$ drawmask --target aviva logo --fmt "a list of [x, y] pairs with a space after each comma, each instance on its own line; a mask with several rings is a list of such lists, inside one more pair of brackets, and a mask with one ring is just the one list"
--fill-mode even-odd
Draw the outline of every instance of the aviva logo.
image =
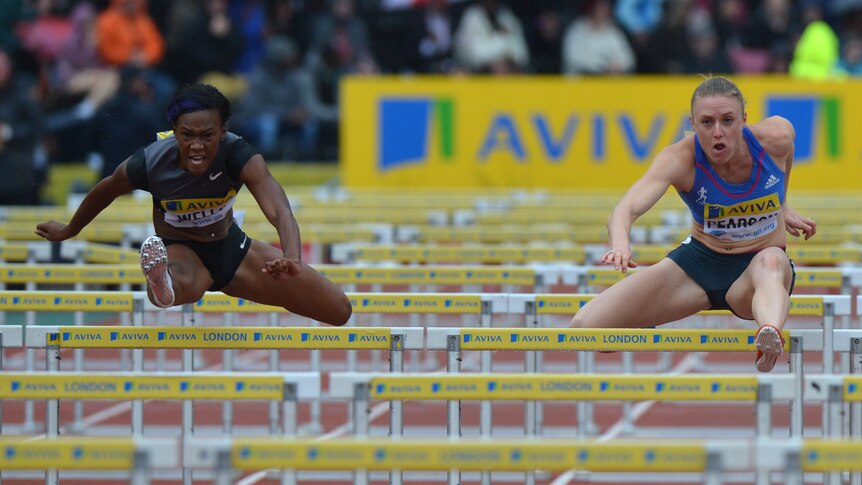
[[832, 159], [838, 159], [841, 155], [841, 103], [838, 98], [813, 96], [773, 96], [766, 99], [766, 116], [779, 115], [789, 120], [794, 126], [796, 133], [794, 160], [799, 161], [809, 161], [818, 156], [817, 147], [818, 142], [824, 145], [822, 153]]
[[385, 170], [411, 163], [420, 162], [429, 158], [429, 151], [436, 148], [435, 155], [444, 160], [451, 161], [455, 153], [454, 126], [454, 101], [447, 97], [437, 97], [405, 98], [382, 98], [379, 103], [378, 123], [379, 142], [378, 169]]

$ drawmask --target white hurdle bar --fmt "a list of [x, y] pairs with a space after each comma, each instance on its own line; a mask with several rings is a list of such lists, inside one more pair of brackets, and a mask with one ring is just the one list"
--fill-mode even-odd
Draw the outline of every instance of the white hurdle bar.
[[237, 471], [253, 471], [270, 468], [297, 471], [407, 470], [444, 471], [452, 467], [465, 471], [565, 471], [573, 468], [598, 473], [625, 473], [623, 480], [636, 482], [645, 474], [674, 474], [688, 481], [697, 481], [711, 485], [725, 483], [725, 474], [762, 471], [782, 473], [784, 484], [802, 485], [803, 473], [822, 473], [841, 470], [862, 471], [862, 442], [841, 440], [762, 439], [752, 440], [671, 440], [660, 442], [637, 440], [613, 440], [604, 442], [571, 440], [551, 440], [347, 439], [320, 441], [312, 439], [232, 438], [197, 438], [182, 444], [175, 439], [62, 437], [42, 439], [0, 438], [0, 445], [5, 451], [0, 458], [0, 469], [10, 473], [18, 471], [45, 471], [45, 455], [53, 456], [52, 464], [63, 470], [122, 470], [130, 472], [132, 485], [147, 485], [154, 469], [170, 469], [178, 466], [178, 457], [185, 455], [193, 468], [214, 471], [216, 485], [234, 484]]
[[[756, 376], [734, 375], [680, 375], [536, 374], [405, 374], [331, 373], [330, 378], [330, 397], [353, 400], [355, 407], [367, 410], [357, 414], [357, 418], [364, 417], [365, 422], [356, 424], [355, 433], [357, 437], [368, 436], [367, 411], [372, 400], [399, 401], [408, 400], [439, 400], [448, 402], [447, 433], [450, 440], [462, 437], [460, 405], [464, 400], [487, 402], [509, 400], [529, 402], [540, 400], [569, 401], [738, 401], [754, 403], [757, 414], [756, 437], [771, 438], [771, 409], [774, 401], [790, 401], [795, 397], [794, 378], [790, 375], [770, 375]], [[531, 417], [525, 413], [525, 439], [538, 439], [543, 438], [530, 421]], [[453, 485], [461, 483], [461, 475], [454, 469], [449, 476], [449, 483]], [[527, 472], [525, 483], [532, 485], [535, 481], [535, 473]], [[486, 472], [481, 477], [482, 483], [490, 483], [490, 474]], [[492, 439], [491, 433], [482, 429], [481, 438]], [[356, 484], [367, 484], [367, 479], [357, 476]], [[585, 439], [585, 435], [580, 432], [576, 438]]]

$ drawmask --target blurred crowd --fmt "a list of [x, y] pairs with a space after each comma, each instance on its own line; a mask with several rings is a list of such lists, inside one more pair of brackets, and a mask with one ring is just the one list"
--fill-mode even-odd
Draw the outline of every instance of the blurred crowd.
[[170, 128], [162, 112], [176, 87], [201, 81], [219, 87], [234, 103], [230, 129], [252, 141], [270, 160], [335, 160], [338, 156], [338, 86], [342, 76], [387, 74], [584, 75], [775, 73], [814, 79], [862, 75], [862, 0], [1, 0], [0, 5], [0, 166], [8, 176], [0, 178], [0, 205], [38, 203], [38, 188], [49, 164], [83, 160], [106, 175], [138, 147], [154, 139], [154, 132]]

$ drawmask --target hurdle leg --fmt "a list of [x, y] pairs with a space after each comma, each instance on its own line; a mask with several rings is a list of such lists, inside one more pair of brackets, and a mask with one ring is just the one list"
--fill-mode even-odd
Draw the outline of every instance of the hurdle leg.
[[[824, 435], [824, 439], [838, 439], [842, 437], [842, 431], [841, 427], [842, 423], [843, 397], [843, 385], [830, 385], [828, 391], [828, 397], [826, 402], [826, 406], [828, 411], [828, 418], [825, 422]], [[829, 485], [842, 485], [842, 471], [829, 471], [824, 478], [824, 484]]]
[[[390, 349], [390, 372], [403, 372], [404, 368], [404, 341], [405, 335], [401, 334], [393, 334]], [[390, 437], [393, 439], [400, 439], [403, 435], [403, 402], [400, 400], [390, 400]], [[402, 485], [403, 481], [403, 472], [393, 468], [390, 472], [390, 485]]]
[[[633, 403], [630, 401], [624, 401], [622, 404], [622, 415], [620, 419], [622, 427], [622, 433], [625, 435], [632, 435], [634, 432], [634, 424], [632, 418], [632, 409]], [[622, 374], [631, 374], [634, 369], [634, 354], [628, 351], [622, 352]]]
[[804, 479], [804, 474], [802, 470], [800, 451], [798, 450], [792, 450], [787, 452], [785, 460], [784, 485], [803, 485]]
[[[269, 435], [276, 435], [279, 430], [278, 424], [279, 414], [279, 404], [276, 402], [270, 402], [269, 407]], [[279, 363], [280, 353], [278, 349], [271, 349], [268, 354], [268, 367], [270, 372], [278, 372], [280, 369]], [[268, 318], [269, 326], [274, 327], [278, 327], [278, 313], [273, 312], [268, 314]]]
[[[831, 303], [824, 303], [824, 308], [822, 320], [823, 334], [823, 348], [822, 357], [823, 373], [829, 375], [834, 374], [834, 305]], [[827, 423], [831, 418], [830, 413], [831, 413], [829, 401], [822, 404], [822, 423]]]
[[[133, 436], [139, 436], [143, 435], [143, 400], [137, 399], [132, 401], [131, 430]], [[133, 298], [132, 326], [143, 326], [144, 308], [144, 302], [143, 298]], [[131, 349], [131, 367], [133, 372], [143, 372], [144, 364], [143, 349]]]
[[[77, 433], [81, 431], [83, 427], [83, 401], [79, 400], [75, 400], [72, 405], [73, 407], [73, 419], [71, 429]], [[73, 363], [75, 372], [82, 372], [84, 369], [84, 349], [73, 349]], [[84, 323], [84, 311], [75, 311], [73, 314], [73, 322], [75, 326], [82, 326]], [[81, 264], [85, 264], [83, 249], [77, 249], [76, 263]], [[85, 291], [85, 285], [80, 282], [76, 282], [73, 287], [75, 292], [80, 292]]]
[[723, 462], [721, 454], [714, 451], [707, 452], [706, 463], [706, 469], [704, 479], [704, 485], [723, 485], [723, 480], [722, 472], [723, 470]]
[[[225, 400], [222, 404], [222, 425], [223, 433], [229, 436], [232, 434], [233, 412], [233, 402], [230, 400]], [[223, 357], [223, 370], [229, 373], [234, 370], [234, 349], [226, 349], [222, 351]], [[236, 324], [236, 314], [232, 313], [224, 313], [223, 320], [224, 326], [228, 328]]]
[[[354, 391], [353, 410], [353, 420], [354, 436], [357, 438], [367, 438], [369, 434], [370, 422], [369, 424], [370, 404], [370, 390], [368, 382], [355, 383]], [[362, 469], [357, 469], [354, 473], [354, 485], [369, 485], [369, 474], [368, 470]]]
[[[322, 402], [320, 398], [310, 400], [309, 432], [313, 434], [319, 434], [323, 428], [322, 425]], [[321, 350], [317, 349], [313, 349], [309, 351], [310, 353], [310, 370], [322, 376], [322, 357]], [[355, 324], [356, 315], [352, 315], [347, 325]], [[319, 326], [319, 322], [311, 320], [311, 326]]]
[[133, 457], [133, 466], [130, 483], [132, 485], [150, 485], [151, 481], [151, 474], [149, 452], [142, 450], [135, 450]]
[[[461, 414], [460, 401], [451, 400], [447, 402], [447, 432], [450, 439], [461, 438]], [[450, 373], [460, 373], [461, 356], [459, 335], [449, 335], [447, 343], [447, 371]], [[460, 485], [461, 481], [460, 470], [453, 469], [448, 472], [448, 485]]]
[[[35, 403], [32, 399], [24, 402], [24, 415], [23, 432], [29, 434], [33, 434], [38, 430], [35, 421]], [[28, 371], [35, 371], [35, 350], [28, 345], [25, 351], [25, 369]], [[35, 311], [25, 311], [25, 324], [22, 330], [22, 334], [26, 335], [27, 329], [35, 326], [36, 322], [36, 315]], [[27, 282], [26, 287], [27, 291], [35, 291], [35, 284]]]
[[802, 341], [801, 337], [790, 337], [790, 372], [794, 374], [794, 397], [790, 404], [790, 436], [801, 438], [803, 435], [803, 428], [804, 406], [803, 395], [804, 381], [802, 361], [803, 354]]
[[[772, 419], [772, 387], [770, 384], [762, 383], [757, 386], [756, 411], [756, 438], [761, 439], [767, 439], [771, 437]], [[755, 477], [755, 483], [758, 485], [768, 485], [771, 483], [770, 476], [770, 471], [757, 466]]]
[[[47, 399], [45, 413], [45, 435], [49, 438], [57, 438], [59, 434], [59, 399]], [[60, 354], [59, 344], [51, 344], [46, 347], [47, 355], [47, 360], [46, 364], [48, 372], [59, 372]], [[54, 468], [48, 468], [45, 472], [45, 481], [46, 485], [58, 485], [59, 481], [59, 471]]]
[[[493, 413], [491, 400], [484, 400], [480, 402], [480, 437], [490, 439], [492, 434], [492, 427]], [[483, 301], [480, 319], [480, 326], [483, 328], [490, 328], [492, 314], [490, 301]], [[492, 353], [489, 351], [480, 351], [480, 373], [487, 374], [492, 372]], [[534, 402], [528, 400], [525, 404], [525, 429], [531, 429], [531, 424], [534, 419], [535, 409]], [[525, 352], [526, 370], [529, 374], [536, 372], [531, 357], [532, 352]], [[491, 472], [486, 470], [481, 471], [480, 485], [490, 485], [491, 481]], [[527, 304], [528, 310], [531, 304], [529, 301]]]
[[[850, 439], [856, 439], [862, 438], [862, 403], [858, 402], [854, 402], [850, 404]], [[862, 374], [862, 338], [851, 338], [850, 363], [850, 373], [856, 375]], [[856, 470], [850, 472], [850, 485], [862, 485], [862, 471]]]
[[233, 482], [233, 472], [231, 452], [228, 448], [228, 450], [219, 450], [216, 459], [216, 471], [214, 485], [231, 485]]
[[[193, 415], [193, 400], [184, 400], [182, 404], [181, 444], [184, 449], [186, 444], [192, 438], [194, 418]], [[189, 349], [182, 349], [182, 372], [193, 372], [193, 351]], [[189, 303], [182, 306], [182, 326], [194, 326], [194, 320], [193, 307]], [[183, 457], [182, 466], [182, 481], [183, 485], [192, 485], [193, 478], [191, 469], [188, 465], [185, 457]]]
[[[298, 430], [298, 391], [295, 383], [285, 383], [282, 407], [282, 438], [295, 438]], [[297, 471], [294, 469], [282, 469], [280, 475], [280, 481], [281, 485], [296, 485], [297, 481]]]

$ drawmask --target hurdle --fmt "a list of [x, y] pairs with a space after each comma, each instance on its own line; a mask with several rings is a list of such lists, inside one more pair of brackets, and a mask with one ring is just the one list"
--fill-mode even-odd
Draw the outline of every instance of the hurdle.
[[[424, 347], [423, 329], [394, 327], [378, 328], [346, 327], [189, 327], [163, 327], [71, 326], [66, 327], [40, 327], [28, 329], [28, 345], [47, 347], [50, 351], [47, 357], [49, 370], [55, 364], [60, 351], [66, 349], [133, 349], [133, 370], [143, 371], [142, 349], [181, 349], [183, 353], [183, 371], [190, 372], [194, 370], [191, 352], [196, 349], [249, 350], [269, 350], [269, 372], [279, 372], [278, 350], [319, 350], [324, 349], [389, 351], [390, 371], [403, 372], [403, 350], [417, 350]], [[321, 403], [319, 397], [309, 400], [311, 414], [308, 427], [313, 431], [321, 429]], [[233, 419], [232, 402], [223, 402], [222, 431], [230, 432]], [[184, 424], [190, 430], [193, 412], [189, 402], [183, 408]], [[142, 423], [142, 406], [140, 402], [133, 402], [133, 422]], [[269, 411], [271, 424], [277, 418], [278, 408], [273, 402]], [[391, 416], [398, 417], [402, 409], [397, 404], [391, 407]], [[310, 371], [313, 375], [320, 375], [321, 369], [312, 365]], [[233, 365], [226, 361], [225, 371], [233, 371]]]
[[[813, 375], [807, 377], [805, 392], [807, 398], [824, 402], [828, 411], [825, 416], [824, 427], [824, 439], [840, 439], [847, 436], [857, 440], [862, 439], [862, 382], [862, 377], [858, 365], [854, 370], [855, 375]], [[857, 363], [862, 362], [862, 337], [853, 337], [851, 344], [851, 360]], [[834, 485], [842, 483], [839, 471], [833, 470], [826, 477], [824, 483]], [[851, 475], [850, 483], [856, 485], [862, 483], [862, 474], [856, 469]], [[845, 404], [849, 404], [850, 410], [850, 422], [845, 424]]]
[[514, 264], [524, 264], [537, 262], [579, 264], [585, 261], [585, 250], [579, 246], [545, 244], [541, 245], [489, 245], [473, 244], [454, 246], [442, 246], [427, 244], [370, 245], [353, 243], [333, 246], [332, 257], [333, 261], [342, 264], [399, 262], [428, 264], [451, 263]]
[[[823, 372], [834, 373], [834, 343], [833, 339], [834, 321], [836, 315], [846, 316], [851, 314], [851, 301], [859, 298], [846, 295], [795, 295], [790, 298], [791, 305], [789, 313], [790, 317], [811, 317], [820, 319], [822, 331], [822, 341], [809, 340], [808, 344], [814, 349], [803, 349], [803, 339], [792, 336], [784, 340], [789, 341], [790, 361], [790, 371], [800, 378], [796, 385], [802, 390], [802, 351], [822, 351]], [[573, 315], [595, 295], [583, 294], [561, 295], [549, 294], [547, 295], [510, 295], [509, 302], [511, 307], [508, 313], [521, 313], [525, 315], [527, 328], [535, 328], [540, 326], [540, 318], [544, 315], [552, 315], [556, 314]], [[543, 365], [542, 352], [526, 353], [528, 369], [541, 369]], [[592, 372], [592, 354], [588, 352], [578, 354], [580, 368], [587, 372]], [[623, 372], [632, 372], [632, 355], [623, 353]], [[801, 408], [794, 429], [794, 435], [802, 433]], [[698, 313], [702, 315], [730, 315], [729, 311], [707, 311]], [[796, 402], [801, 403], [801, 397]]]
[[[333, 373], [330, 377], [330, 393], [335, 398], [352, 399], [357, 407], [368, 409], [371, 400], [442, 400], [448, 402], [447, 434], [451, 438], [462, 436], [460, 402], [469, 400], [487, 403], [500, 400], [513, 400], [529, 402], [538, 400], [571, 401], [595, 401], [614, 400], [631, 401], [654, 400], [679, 401], [739, 401], [756, 403], [757, 416], [756, 434], [760, 437], [769, 437], [771, 432], [771, 409], [773, 401], [794, 399], [793, 376], [759, 376], [695, 375], [681, 376], [651, 375], [628, 375], [494, 374], [399, 374], [381, 375], [349, 373]], [[525, 412], [524, 430], [526, 439], [542, 438], [541, 432], [530, 421], [531, 416]], [[480, 428], [480, 437], [488, 439], [492, 438], [489, 418]], [[367, 435], [368, 422], [357, 423], [355, 429], [358, 436]], [[389, 432], [397, 437], [403, 434], [403, 421]], [[454, 475], [449, 478], [450, 485], [460, 483], [460, 476]], [[526, 483], [535, 484], [535, 475], [528, 474]], [[482, 483], [490, 483], [490, 474], [483, 474]], [[584, 439], [583, 428], [579, 427], [577, 438]], [[356, 416], [366, 416], [367, 412]]]
[[[130, 472], [130, 483], [134, 485], [148, 485], [151, 481], [151, 468], [175, 468], [179, 466], [178, 458], [182, 450], [176, 440], [157, 438], [112, 438], [66, 437], [45, 438], [37, 437], [2, 437], [0, 441], [0, 447], [5, 451], [0, 457], [0, 471], [26, 471], [44, 471], [47, 479], [52, 470], [79, 470], [124, 471]], [[48, 462], [53, 469], [45, 469]]]
[[783, 484], [802, 485], [803, 473], [823, 473], [835, 470], [862, 470], [862, 442], [842, 440], [672, 440], [658, 443], [639, 440], [614, 440], [603, 442], [576, 440], [517, 440], [363, 439], [347, 438], [324, 441], [288, 438], [229, 438], [213, 439], [193, 438], [182, 444], [171, 438], [124, 438], [68, 437], [35, 439], [17, 438], [0, 438], [0, 445], [6, 451], [0, 458], [0, 470], [10, 473], [44, 472], [46, 457], [60, 470], [99, 471], [115, 470], [129, 472], [133, 485], [147, 485], [154, 469], [171, 469], [179, 466], [178, 456], [186, 456], [189, 466], [201, 471], [212, 471], [216, 485], [226, 485], [234, 482], [235, 472], [265, 469], [287, 469], [303, 471], [332, 471], [354, 472], [354, 483], [365, 483], [356, 470], [385, 472], [390, 470], [427, 471], [447, 471], [453, 468], [464, 471], [527, 472], [543, 471], [552, 472], [576, 469], [583, 473], [611, 474], [635, 481], [645, 473], [658, 476], [671, 475], [711, 485], [725, 483], [726, 474], [757, 471], [783, 472]]
[[[296, 432], [297, 400], [319, 398], [320, 390], [319, 375], [314, 373], [296, 374], [261, 374], [178, 373], [174, 374], [54, 372], [56, 365], [47, 372], [7, 373], [0, 375], [0, 398], [7, 400], [44, 399], [46, 403], [45, 418], [45, 432], [48, 437], [57, 437], [60, 431], [59, 404], [60, 400], [133, 400], [140, 401], [144, 399], [179, 400], [189, 404], [194, 400], [252, 400], [278, 402], [282, 404], [283, 416], [283, 434], [294, 436]], [[133, 436], [143, 436], [142, 418], [135, 415], [130, 430]], [[187, 426], [183, 415], [182, 437], [186, 439], [192, 435], [192, 425]], [[52, 470], [46, 480], [47, 485], [57, 484], [56, 470]], [[183, 483], [191, 483], [191, 470], [183, 466]], [[270, 429], [277, 427], [277, 423], [270, 423]]]

